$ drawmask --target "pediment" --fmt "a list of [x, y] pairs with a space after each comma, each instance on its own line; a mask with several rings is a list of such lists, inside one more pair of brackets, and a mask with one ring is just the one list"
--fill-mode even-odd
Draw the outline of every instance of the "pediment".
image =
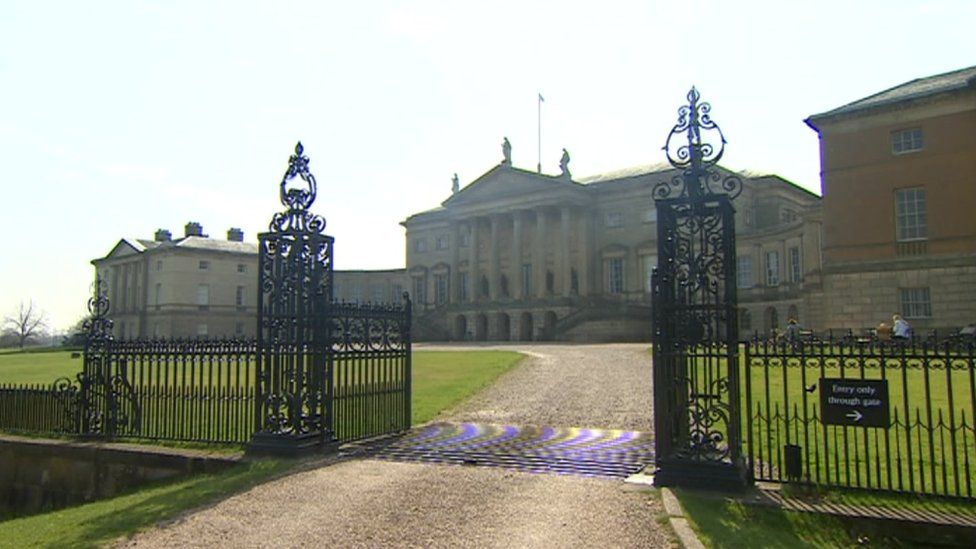
[[127, 239], [122, 238], [103, 259], [107, 259], [120, 258], [130, 256], [137, 255], [143, 252], [145, 248], [138, 244], [132, 242]]
[[503, 165], [499, 165], [484, 174], [442, 203], [442, 206], [449, 208], [466, 207], [476, 207], [483, 204], [494, 204], [513, 201], [521, 202], [548, 197], [553, 198], [564, 196], [576, 196], [584, 192], [581, 185], [566, 178], [534, 173]]

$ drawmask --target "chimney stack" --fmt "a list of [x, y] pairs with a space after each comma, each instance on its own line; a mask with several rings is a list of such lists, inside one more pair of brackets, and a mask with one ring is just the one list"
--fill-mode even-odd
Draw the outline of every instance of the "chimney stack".
[[243, 242], [244, 238], [244, 232], [239, 228], [231, 227], [227, 232], [227, 240], [235, 242]]
[[154, 240], [158, 242], [164, 242], [172, 240], [172, 235], [170, 231], [165, 229], [158, 229], [155, 233]]
[[199, 223], [190, 221], [185, 226], [185, 237], [195, 236], [200, 237], [205, 237], [202, 231], [202, 225]]

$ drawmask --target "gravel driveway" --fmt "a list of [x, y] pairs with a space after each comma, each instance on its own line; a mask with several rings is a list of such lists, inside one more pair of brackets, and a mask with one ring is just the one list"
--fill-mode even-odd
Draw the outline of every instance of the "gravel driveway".
[[[524, 473], [493, 468], [401, 463], [363, 459], [329, 463], [270, 482], [121, 543], [133, 547], [674, 547], [676, 543], [668, 527], [658, 523], [664, 507], [645, 489], [613, 480]], [[531, 357], [487, 389], [441, 418], [456, 421], [649, 430], [651, 425], [650, 361], [646, 345], [498, 346], [523, 351]], [[441, 348], [417, 345], [416, 350]]]

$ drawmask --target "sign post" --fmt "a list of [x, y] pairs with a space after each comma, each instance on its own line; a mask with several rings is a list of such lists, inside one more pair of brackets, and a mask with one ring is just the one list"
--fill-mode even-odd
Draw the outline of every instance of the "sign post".
[[822, 414], [821, 421], [824, 425], [833, 425], [888, 428], [890, 424], [887, 380], [840, 379], [820, 378], [819, 383], [820, 401]]

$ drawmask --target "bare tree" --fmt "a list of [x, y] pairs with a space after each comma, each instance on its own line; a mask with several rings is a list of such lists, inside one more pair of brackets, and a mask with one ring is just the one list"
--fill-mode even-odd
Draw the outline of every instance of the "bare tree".
[[26, 344], [33, 338], [40, 334], [47, 326], [44, 312], [36, 306], [32, 300], [26, 304], [22, 301], [15, 313], [9, 316], [5, 317], [4, 322], [5, 331], [12, 334], [16, 339], [21, 350], [23, 350]]

